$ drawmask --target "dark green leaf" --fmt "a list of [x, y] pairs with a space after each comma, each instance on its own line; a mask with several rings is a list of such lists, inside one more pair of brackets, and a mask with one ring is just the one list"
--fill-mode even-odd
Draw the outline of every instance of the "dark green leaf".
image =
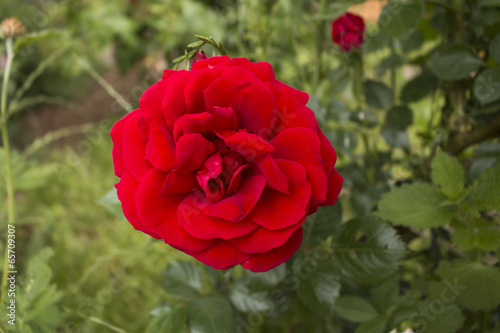
[[341, 317], [345, 319], [350, 321], [359, 323], [369, 321], [376, 318], [378, 314], [377, 310], [370, 303], [364, 299], [357, 296], [349, 295], [341, 295], [337, 300], [335, 307], [335, 312]]
[[[340, 199], [335, 205], [326, 207], [320, 207], [316, 213], [308, 218], [306, 222], [303, 226], [304, 230], [304, 234], [310, 234], [310, 240], [312, 244], [316, 244], [329, 237], [333, 235], [336, 229], [342, 221], [342, 217], [343, 211]], [[308, 229], [312, 228], [312, 230]]]
[[356, 330], [355, 333], [386, 333], [385, 329], [387, 324], [386, 321], [385, 317], [381, 316], [369, 321], [360, 324]]
[[405, 63], [405, 58], [397, 54], [393, 53], [387, 57], [382, 60], [379, 64], [377, 68], [377, 75], [382, 76], [384, 75], [386, 71], [394, 69], [400, 66]]
[[450, 333], [457, 332], [465, 318], [464, 317], [459, 307], [454, 303], [444, 303], [441, 297], [423, 301], [418, 304], [419, 312], [414, 312], [409, 316], [412, 319], [411, 324], [416, 324], [420, 326], [420, 330], [417, 332], [428, 333]]
[[337, 260], [342, 272], [342, 273], [363, 283], [374, 283], [393, 274], [399, 265], [400, 261], [406, 254], [404, 243], [399, 238], [394, 229], [387, 223], [373, 216], [369, 216], [364, 218], [357, 218], [344, 223], [339, 229], [335, 236], [334, 241], [335, 245], [333, 255]]
[[431, 177], [433, 182], [441, 187], [441, 190], [449, 199], [456, 200], [463, 196], [466, 190], [464, 189], [465, 177], [465, 170], [461, 163], [458, 160], [458, 159], [447, 154], [438, 149], [431, 163]]
[[489, 68], [482, 71], [475, 77], [473, 85], [473, 91], [474, 95], [479, 101], [483, 106], [496, 101], [500, 99], [500, 68]]
[[406, 184], [401, 187], [393, 189], [390, 193], [385, 194], [379, 203], [377, 215], [392, 222], [397, 225], [403, 225], [418, 228], [428, 228], [447, 225], [451, 220], [452, 215], [448, 208], [440, 204], [445, 201], [446, 197], [437, 189], [427, 184]]
[[472, 46], [465, 44], [453, 44], [451, 45], [444, 45], [439, 47], [435, 50], [432, 53], [429, 60], [429, 64], [438, 77], [444, 80], [453, 81], [470, 77], [471, 73], [477, 71], [482, 62], [481, 58], [477, 54], [476, 50]]
[[386, 313], [391, 307], [393, 308], [397, 307], [398, 303], [399, 293], [399, 281], [395, 278], [391, 278], [386, 281], [374, 287], [370, 291], [372, 298], [372, 302], [380, 313]]
[[217, 294], [216, 294], [194, 299], [189, 302], [187, 307], [189, 319], [189, 327], [191, 333], [233, 333], [235, 324], [233, 310], [228, 300], [224, 296]]
[[421, 30], [417, 29], [412, 32], [408, 37], [401, 41], [401, 47], [403, 51], [407, 52], [420, 48], [425, 40], [425, 38]]
[[150, 313], [154, 316], [150, 322], [147, 328], [147, 333], [157, 333], [161, 332], [176, 333], [181, 333], [186, 325], [187, 317], [186, 309], [179, 306], [166, 305], [155, 309]]
[[324, 313], [332, 313], [334, 305], [340, 291], [340, 278], [336, 263], [330, 259], [320, 260], [313, 257], [306, 257], [306, 259], [298, 258], [293, 263], [294, 276], [299, 282], [297, 294], [301, 301], [314, 311]]
[[344, 154], [348, 155], [354, 151], [357, 146], [358, 142], [357, 136], [354, 132], [347, 130], [338, 130], [336, 131], [331, 131], [326, 133], [336, 150], [340, 154]]
[[500, 270], [496, 267], [486, 266], [480, 262], [472, 262], [461, 260], [456, 260], [452, 262], [443, 262], [435, 272], [443, 280], [440, 282], [431, 282], [430, 289], [431, 295], [438, 297], [446, 296], [451, 302], [455, 302], [473, 311], [483, 310], [488, 311], [495, 309], [500, 303]]
[[406, 103], [415, 102], [425, 97], [438, 88], [439, 84], [438, 78], [433, 74], [429, 71], [424, 71], [423, 73], [409, 81], [403, 86], [401, 93], [401, 100]]
[[388, 107], [392, 103], [393, 97], [393, 93], [391, 89], [384, 84], [385, 83], [369, 80], [368, 80], [363, 83], [363, 91], [366, 99], [366, 103], [370, 106], [377, 109], [384, 109]]
[[500, 0], [484, 0], [480, 2], [480, 5], [483, 7], [488, 7], [486, 8], [495, 7], [500, 7]]
[[248, 281], [248, 286], [251, 291], [261, 291], [269, 289], [274, 287], [280, 283], [285, 277], [286, 273], [286, 264], [282, 264], [268, 271], [260, 273], [256, 273], [249, 271], [245, 271], [245, 276]]
[[350, 115], [349, 120], [350, 120], [368, 128], [372, 128], [376, 126], [378, 123], [378, 118], [376, 114], [372, 112], [367, 110], [362, 110], [364, 111], [354, 112], [350, 113]]
[[169, 295], [185, 298], [191, 298], [201, 294], [203, 283], [201, 271], [195, 263], [180, 261], [176, 261], [171, 263], [166, 270], [162, 272], [162, 286]]
[[497, 34], [493, 39], [490, 44], [489, 49], [491, 58], [499, 65], [500, 65], [500, 34]]
[[409, 142], [408, 135], [406, 129], [413, 121], [413, 114], [411, 109], [407, 107], [403, 106], [396, 106], [387, 111], [385, 122], [383, 127], [381, 131], [382, 136], [390, 146], [395, 147], [409, 147]]
[[392, 0], [384, 6], [379, 17], [378, 23], [381, 31], [389, 36], [398, 37], [404, 36], [411, 32], [415, 28], [422, 19], [425, 11], [424, 2], [421, 0], [408, 0], [406, 1]]

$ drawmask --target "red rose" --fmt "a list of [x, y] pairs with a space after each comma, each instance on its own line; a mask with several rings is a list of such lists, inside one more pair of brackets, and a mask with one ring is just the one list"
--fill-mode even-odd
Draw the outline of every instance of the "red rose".
[[340, 46], [343, 51], [349, 51], [353, 48], [359, 49], [363, 41], [365, 26], [363, 18], [359, 16], [350, 13], [346, 13], [337, 19], [332, 22], [332, 38], [335, 43]]
[[217, 269], [225, 269], [240, 264], [251, 271], [266, 271], [288, 260], [299, 247], [302, 240], [302, 225], [307, 215], [314, 213], [320, 205], [334, 205], [340, 191], [343, 179], [334, 168], [336, 160], [335, 150], [319, 128], [313, 112], [305, 106], [309, 95], [286, 85], [275, 79], [272, 67], [267, 63], [253, 63], [246, 59], [221, 56], [195, 62], [190, 71], [165, 70], [162, 79], [147, 90], [140, 99], [140, 107], [116, 123], [112, 129], [114, 167], [116, 175], [121, 178], [116, 186], [125, 216], [134, 227], [156, 238], [161, 238], [168, 244]]

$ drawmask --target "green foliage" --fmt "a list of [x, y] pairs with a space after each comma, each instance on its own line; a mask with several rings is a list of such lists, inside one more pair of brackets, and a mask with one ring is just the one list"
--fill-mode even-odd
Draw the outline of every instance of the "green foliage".
[[363, 82], [363, 89], [366, 99], [366, 103], [370, 106], [376, 109], [384, 109], [388, 107], [392, 103], [393, 97], [393, 93], [391, 89], [384, 84], [385, 83], [370, 80]]
[[456, 44], [452, 45], [444, 45], [439, 47], [430, 55], [429, 64], [437, 76], [444, 80], [453, 81], [463, 79], [469, 77], [472, 72], [476, 71], [482, 63], [482, 61], [477, 54], [477, 52], [472, 46], [464, 44]]
[[233, 332], [235, 324], [233, 311], [231, 306], [227, 299], [220, 295], [212, 295], [194, 299], [193, 299], [188, 303], [187, 308], [189, 319], [190, 333], [210, 333]]
[[431, 168], [432, 168], [431, 175], [433, 183], [439, 185], [442, 193], [452, 200], [456, 200], [463, 196], [464, 192], [465, 175], [465, 171], [463, 167], [456, 158], [454, 158], [445, 153], [443, 153], [441, 149], [438, 149], [435, 156], [432, 161]]
[[335, 308], [335, 312], [344, 319], [355, 322], [366, 322], [376, 318], [378, 314], [377, 310], [370, 303], [364, 299], [356, 296], [347, 295], [343, 296], [340, 296], [337, 300]]

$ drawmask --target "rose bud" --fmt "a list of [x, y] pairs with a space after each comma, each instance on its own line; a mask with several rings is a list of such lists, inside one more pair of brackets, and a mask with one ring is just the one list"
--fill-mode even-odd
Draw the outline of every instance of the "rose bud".
[[332, 22], [332, 38], [335, 44], [339, 45], [342, 50], [348, 52], [354, 48], [359, 49], [363, 42], [365, 28], [365, 24], [363, 18], [359, 16], [355, 15], [351, 13], [346, 13], [338, 18]]
[[264, 62], [254, 63], [244, 58], [219, 56], [196, 61], [190, 70], [165, 70], [162, 79], [148, 89], [141, 97], [138, 109], [128, 114], [114, 125], [112, 131], [114, 172], [121, 180], [115, 185], [125, 216], [134, 228], [154, 237], [216, 269], [225, 269], [241, 264], [244, 268], [257, 272], [267, 271], [287, 261], [300, 246], [303, 234], [302, 226], [307, 216], [315, 212], [319, 206], [332, 205], [337, 201], [343, 180], [335, 168], [336, 152], [319, 127], [312, 110], [307, 107], [308, 95], [277, 80], [270, 64]]

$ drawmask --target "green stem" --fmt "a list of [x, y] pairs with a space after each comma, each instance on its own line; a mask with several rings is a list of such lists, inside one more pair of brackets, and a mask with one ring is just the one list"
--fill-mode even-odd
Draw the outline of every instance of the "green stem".
[[[12, 38], [7, 38], [6, 42], [7, 60], [3, 80], [1, 95], [1, 105], [0, 103], [2, 137], [6, 166], [6, 181], [7, 205], [8, 225], [14, 225], [15, 218], [14, 191], [12, 179], [12, 167], [11, 162], [9, 138], [7, 124], [7, 92], [10, 74], [14, 57], [13, 46], [13, 42]], [[8, 242], [6, 237], [3, 270], [3, 275], [1, 284], [0, 299], [0, 305], [5, 301], [5, 294], [7, 283], [8, 259]]]

